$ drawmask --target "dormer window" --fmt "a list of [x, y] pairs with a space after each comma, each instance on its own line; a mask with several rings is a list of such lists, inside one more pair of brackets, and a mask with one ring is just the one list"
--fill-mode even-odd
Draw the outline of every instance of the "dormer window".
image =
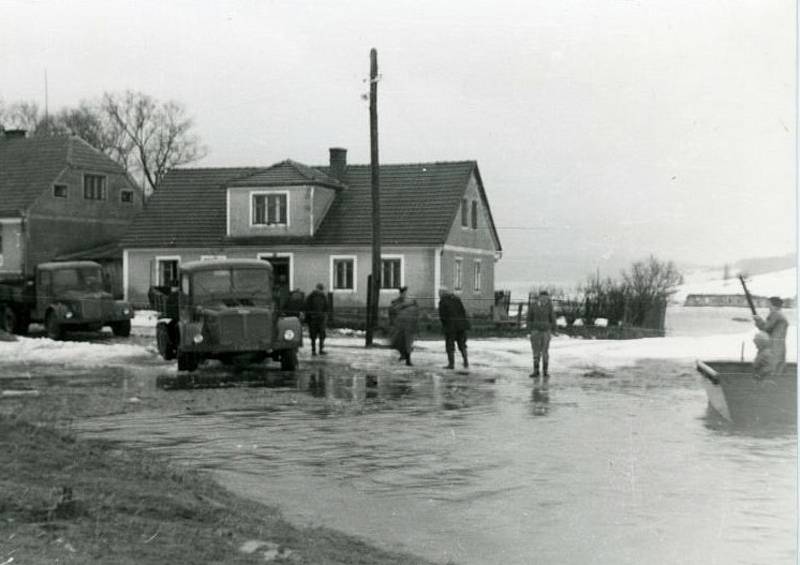
[[288, 192], [266, 192], [264, 193], [253, 193], [251, 203], [252, 213], [251, 217], [253, 226], [288, 226]]
[[102, 175], [85, 174], [84, 177], [84, 198], [91, 200], [105, 200], [107, 196], [106, 180], [106, 176]]

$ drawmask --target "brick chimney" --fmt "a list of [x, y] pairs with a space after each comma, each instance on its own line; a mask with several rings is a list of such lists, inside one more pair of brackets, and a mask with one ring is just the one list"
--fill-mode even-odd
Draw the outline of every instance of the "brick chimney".
[[329, 160], [331, 176], [339, 180], [343, 180], [347, 167], [347, 158], [346, 160], [347, 149], [334, 147], [329, 149], [330, 158]]
[[8, 140], [15, 139], [21, 139], [25, 138], [27, 133], [25, 129], [7, 129], [3, 131], [4, 139]]

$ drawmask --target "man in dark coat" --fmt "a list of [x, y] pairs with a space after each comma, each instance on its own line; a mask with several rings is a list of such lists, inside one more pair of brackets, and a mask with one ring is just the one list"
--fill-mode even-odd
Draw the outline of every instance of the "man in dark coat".
[[461, 354], [464, 368], [469, 368], [467, 350], [467, 331], [471, 327], [464, 307], [460, 298], [445, 288], [439, 290], [440, 301], [438, 308], [439, 316], [445, 338], [446, 351], [448, 362], [446, 369], [454, 369], [454, 354], [456, 344]]
[[770, 304], [769, 309], [769, 313], [766, 320], [757, 315], [753, 317], [755, 324], [759, 330], [766, 332], [769, 336], [770, 340], [770, 348], [775, 359], [777, 367], [781, 369], [786, 357], [786, 348], [785, 343], [788, 326], [788, 321], [782, 311], [783, 301], [780, 297], [774, 296], [769, 299]]
[[408, 287], [404, 286], [399, 289], [400, 295], [391, 302], [389, 309], [389, 320], [393, 330], [391, 342], [392, 347], [400, 352], [400, 361], [405, 360], [406, 365], [411, 366], [412, 364], [410, 356], [413, 346], [414, 339], [417, 332], [418, 312], [418, 306], [415, 300], [408, 299], [407, 294]]
[[318, 283], [314, 291], [309, 294], [306, 300], [305, 307], [305, 315], [309, 328], [309, 335], [311, 342], [312, 357], [317, 354], [316, 343], [317, 338], [319, 338], [319, 355], [326, 355], [324, 348], [324, 343], [326, 336], [326, 329], [328, 309], [328, 299], [324, 292], [324, 287], [322, 283]]
[[542, 360], [542, 372], [545, 379], [549, 378], [548, 370], [549, 358], [549, 347], [551, 332], [555, 326], [555, 319], [553, 306], [547, 291], [542, 289], [535, 301], [529, 304], [527, 318], [527, 324], [530, 331], [530, 338], [533, 355], [533, 371], [530, 375], [531, 378], [538, 378], [540, 374], [539, 361]]

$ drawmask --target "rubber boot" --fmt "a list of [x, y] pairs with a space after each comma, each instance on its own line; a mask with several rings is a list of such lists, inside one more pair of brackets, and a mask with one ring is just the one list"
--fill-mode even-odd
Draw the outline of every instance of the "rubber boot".
[[467, 350], [465, 349], [461, 351], [461, 352], [463, 360], [463, 366], [465, 369], [469, 368], [469, 364]]
[[446, 369], [454, 369], [454, 352], [447, 352], [447, 356], [448, 362], [447, 366], [443, 367]]
[[315, 341], [312, 341], [311, 344], [311, 352], [312, 356], [316, 356], [317, 354]]
[[410, 351], [405, 354], [405, 362], [406, 366], [412, 366], [412, 364], [410, 356]]
[[321, 338], [320, 340], [319, 349], [319, 354], [322, 355], [327, 355], [327, 353], [328, 352], [324, 351], [324, 342]]
[[545, 379], [549, 379], [548, 367], [549, 361], [550, 360], [543, 359], [542, 364], [542, 372]]

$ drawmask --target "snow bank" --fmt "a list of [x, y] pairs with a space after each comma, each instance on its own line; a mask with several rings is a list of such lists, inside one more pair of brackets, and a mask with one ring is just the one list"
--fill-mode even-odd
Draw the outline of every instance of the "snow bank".
[[104, 366], [130, 363], [131, 359], [152, 356], [150, 348], [141, 345], [125, 344], [107, 344], [67, 341], [56, 341], [46, 338], [31, 338], [19, 337], [17, 341], [11, 342], [0, 342], [0, 363], [17, 364], [34, 363], [52, 365], [66, 365], [83, 367]]

